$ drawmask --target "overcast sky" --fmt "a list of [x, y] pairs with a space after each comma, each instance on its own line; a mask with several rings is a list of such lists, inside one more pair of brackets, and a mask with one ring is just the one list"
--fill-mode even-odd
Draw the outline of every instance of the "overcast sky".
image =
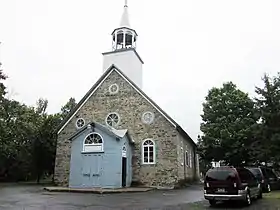
[[[253, 96], [255, 85], [261, 85], [261, 78], [265, 72], [275, 76], [280, 67], [280, 31], [279, 27], [280, 13], [280, 0], [145, 0], [129, 0], [130, 23], [139, 35], [137, 50], [145, 63], [143, 67], [144, 74], [143, 83], [143, 90], [183, 127], [195, 141], [198, 134], [201, 121], [202, 103], [209, 89], [214, 86], [219, 87], [223, 82], [232, 81], [237, 84], [239, 88]], [[0, 0], [0, 41], [2, 42], [0, 58], [3, 64], [4, 71], [9, 77], [6, 83], [10, 92], [9, 96], [29, 105], [35, 105], [36, 100], [41, 97], [49, 99], [49, 113], [58, 112], [70, 97], [75, 97], [78, 102], [102, 74], [102, 52], [111, 51], [111, 33], [114, 28], [118, 27], [123, 9], [124, 0]]]

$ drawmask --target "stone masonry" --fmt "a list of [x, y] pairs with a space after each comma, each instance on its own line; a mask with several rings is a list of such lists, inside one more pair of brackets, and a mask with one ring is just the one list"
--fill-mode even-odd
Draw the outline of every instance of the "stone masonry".
[[[77, 119], [81, 117], [85, 119], [86, 123], [94, 121], [105, 125], [105, 120], [108, 114], [112, 112], [117, 112], [121, 118], [119, 124], [115, 129], [128, 129], [130, 135], [135, 142], [133, 161], [133, 181], [140, 183], [146, 186], [163, 187], [173, 187], [180, 180], [193, 175], [192, 168], [194, 171], [196, 167], [186, 168], [184, 164], [182, 165], [184, 158], [184, 152], [187, 148], [191, 153], [193, 149], [190, 142], [182, 137], [180, 135], [172, 124], [146, 101], [134, 88], [115, 71], [113, 71], [99, 87], [95, 92], [60, 133], [58, 136], [57, 147], [55, 171], [55, 181], [58, 185], [67, 186], [69, 176], [71, 152], [71, 142], [68, 140], [71, 135], [77, 131], [75, 124]], [[148, 138], [154, 139], [156, 146], [156, 163], [153, 165], [143, 165], [141, 162], [141, 143]], [[147, 111], [152, 111], [155, 115], [154, 121], [149, 125], [143, 124], [141, 120], [142, 114]], [[119, 92], [113, 95], [109, 93], [109, 86], [115, 83], [119, 85]], [[182, 151], [180, 145], [182, 145]]]

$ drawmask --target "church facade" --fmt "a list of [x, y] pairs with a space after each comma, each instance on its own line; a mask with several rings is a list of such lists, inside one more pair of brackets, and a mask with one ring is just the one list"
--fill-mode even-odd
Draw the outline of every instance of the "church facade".
[[198, 156], [196, 152], [196, 145], [186, 132], [151, 99], [142, 91], [142, 68], [143, 62], [136, 50], [137, 33], [129, 25], [127, 5], [125, 5], [120, 28], [114, 30], [112, 34], [113, 44], [113, 50], [103, 54], [104, 58], [103, 66], [103, 74], [60, 125], [58, 131], [55, 171], [54, 179], [56, 184], [75, 188], [112, 188], [129, 187], [135, 184], [152, 187], [168, 187], [172, 188], [182, 181], [187, 180], [193, 180], [199, 178], [199, 169]]

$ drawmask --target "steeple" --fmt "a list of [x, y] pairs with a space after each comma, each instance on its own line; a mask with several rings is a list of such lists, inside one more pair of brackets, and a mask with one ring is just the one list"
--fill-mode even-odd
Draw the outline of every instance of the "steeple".
[[103, 53], [103, 72], [105, 72], [109, 67], [113, 65], [117, 67], [140, 88], [142, 88], [142, 80], [143, 76], [142, 69], [143, 61], [137, 52], [136, 49], [137, 34], [135, 30], [131, 28], [129, 20], [128, 7], [127, 0], [125, 0], [122, 17], [121, 16], [120, 26], [113, 31], [111, 35], [112, 35], [112, 51]]
[[120, 27], [126, 27], [130, 28], [129, 16], [128, 11], [128, 7], [127, 0], [125, 0], [125, 3], [123, 12], [121, 20]]
[[138, 36], [135, 30], [130, 27], [129, 17], [128, 10], [128, 5], [127, 0], [125, 0], [124, 8], [123, 9], [123, 13], [121, 18], [120, 27], [117, 28], [113, 31], [112, 36], [112, 41], [113, 39], [112, 45], [112, 49], [115, 50], [127, 48], [136, 48], [136, 44], [137, 36]]

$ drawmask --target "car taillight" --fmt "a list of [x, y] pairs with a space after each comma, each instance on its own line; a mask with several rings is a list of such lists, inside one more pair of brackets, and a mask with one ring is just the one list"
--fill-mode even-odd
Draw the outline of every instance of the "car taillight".
[[206, 186], [209, 187], [209, 183], [206, 183]]
[[237, 183], [234, 183], [234, 187], [237, 187]]

